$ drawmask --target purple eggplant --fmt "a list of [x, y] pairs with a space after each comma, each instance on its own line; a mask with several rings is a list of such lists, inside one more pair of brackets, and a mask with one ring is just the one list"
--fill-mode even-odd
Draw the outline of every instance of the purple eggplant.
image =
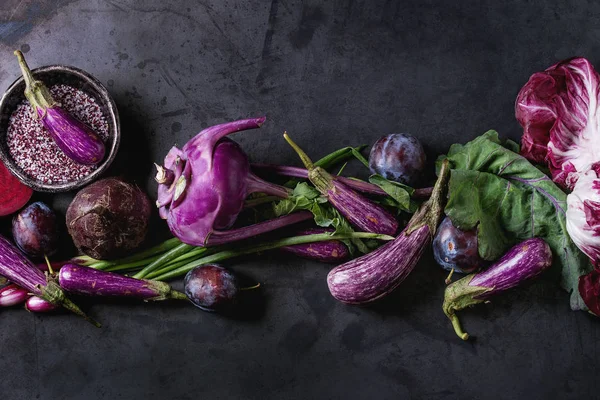
[[371, 201], [349, 187], [341, 181], [335, 178], [321, 167], [315, 167], [311, 160], [301, 148], [284, 132], [284, 138], [296, 152], [308, 170], [308, 178], [319, 191], [328, 198], [329, 202], [353, 225], [363, 231], [382, 234], [393, 235], [398, 231], [398, 223], [395, 217], [383, 207]]
[[443, 307], [444, 312], [451, 321], [457, 335], [463, 340], [467, 340], [469, 336], [462, 328], [456, 312], [470, 306], [485, 302], [495, 295], [517, 286], [524, 282], [537, 276], [552, 265], [552, 253], [548, 244], [542, 238], [532, 238], [524, 241], [510, 249], [502, 258], [483, 272], [469, 275], [448, 285], [445, 291]]
[[44, 313], [53, 311], [57, 309], [58, 307], [52, 303], [51, 303], [44, 299], [36, 296], [31, 296], [26, 300], [25, 305], [25, 309], [30, 312], [39, 313]]
[[441, 218], [444, 206], [445, 192], [449, 174], [448, 162], [444, 161], [431, 197], [413, 216], [406, 227], [394, 240], [363, 256], [350, 261], [335, 268], [329, 272], [327, 279], [330, 292], [337, 300], [351, 304], [362, 304], [374, 301], [387, 295], [397, 288], [415, 267], [426, 247], [431, 243]]
[[0, 289], [0, 307], [8, 307], [23, 303], [28, 297], [28, 291], [14, 284], [10, 284]]
[[141, 299], [147, 301], [154, 301], [172, 299], [178, 299], [187, 300], [186, 295], [173, 289], [170, 285], [164, 282], [155, 281], [132, 278], [115, 273], [98, 270], [74, 264], [66, 264], [61, 269], [59, 273], [59, 284], [65, 291], [76, 294], [92, 296], [113, 297], [125, 297]]
[[35, 80], [21, 52], [17, 50], [13, 53], [17, 56], [26, 86], [25, 95], [35, 113], [63, 153], [79, 164], [90, 165], [98, 164], [105, 157], [105, 147], [100, 137], [88, 126], [64, 110], [55, 102], [46, 86], [40, 80]]
[[[304, 258], [326, 263], [338, 263], [344, 261], [349, 258], [350, 254], [348, 247], [341, 241], [337, 240], [332, 240], [330, 241], [318, 242], [281, 247], [281, 250], [295, 255]], [[333, 233], [334, 229], [320, 228], [312, 228], [297, 232], [295, 236], [328, 233]]]
[[58, 306], [61, 306], [78, 315], [81, 316], [93, 324], [99, 327], [99, 324], [91, 319], [74, 303], [69, 299], [55, 281], [51, 279], [47, 279], [46, 275], [29, 260], [11, 243], [4, 237], [0, 235], [0, 274], [6, 278], [34, 295], [38, 296]]

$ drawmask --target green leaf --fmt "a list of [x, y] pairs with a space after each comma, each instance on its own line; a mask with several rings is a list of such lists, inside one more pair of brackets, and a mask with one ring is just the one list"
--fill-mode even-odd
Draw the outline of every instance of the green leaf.
[[391, 181], [378, 174], [376, 174], [369, 177], [369, 182], [378, 186], [397, 202], [397, 207], [408, 212], [414, 212], [416, 205], [411, 201], [411, 197], [415, 190], [410, 187], [397, 182]]
[[[579, 294], [578, 287], [579, 276], [588, 273], [592, 268], [587, 258], [573, 243], [566, 230], [566, 194], [558, 187], [542, 172], [523, 157], [503, 146], [495, 131], [489, 131], [465, 145], [452, 145], [447, 155], [452, 168], [449, 186], [448, 202], [444, 211], [459, 229], [470, 229], [478, 227], [479, 252], [484, 259], [493, 260], [501, 256], [508, 248], [516, 243], [531, 237], [542, 237], [552, 248], [554, 260], [553, 268], [560, 276], [561, 286], [571, 294], [571, 308], [575, 310], [587, 309]], [[438, 163], [446, 157], [442, 156], [438, 159]]]

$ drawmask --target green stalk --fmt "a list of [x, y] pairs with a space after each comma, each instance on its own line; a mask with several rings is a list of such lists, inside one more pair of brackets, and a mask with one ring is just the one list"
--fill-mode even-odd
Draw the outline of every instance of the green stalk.
[[140, 271], [132, 277], [139, 279], [142, 279], [146, 277], [148, 273], [152, 272], [161, 266], [180, 256], [193, 249], [194, 246], [182, 243], [177, 246], [163, 254]]
[[281, 197], [275, 196], [260, 196], [262, 197], [258, 197], [250, 199], [245, 200], [244, 204], [244, 208], [248, 208], [255, 207], [259, 205], [272, 202], [281, 200]]
[[[168, 251], [182, 243], [178, 238], [171, 238], [157, 245], [145, 250], [123, 258], [114, 260], [97, 260], [87, 256], [79, 256], [75, 258], [77, 264], [103, 270], [109, 267], [126, 264], [137, 262], [141, 260], [146, 260], [161, 253]], [[149, 264], [152, 260], [148, 261]]]
[[353, 153], [361, 151], [368, 146], [362, 145], [354, 148], [352, 147], [346, 147], [335, 151], [314, 162], [314, 166], [317, 166], [326, 169], [328, 169], [337, 164], [347, 161], [353, 157]]
[[173, 266], [159, 270], [153, 277], [154, 280], [165, 280], [175, 278], [184, 275], [195, 267], [208, 263], [222, 261], [231, 258], [260, 252], [286, 246], [333, 240], [360, 239], [393, 240], [394, 237], [386, 235], [362, 232], [351, 232], [347, 233], [342, 233], [330, 234], [328, 233], [298, 236], [276, 240], [257, 245], [251, 245], [236, 249], [224, 250], [214, 254], [203, 257], [178, 267]]

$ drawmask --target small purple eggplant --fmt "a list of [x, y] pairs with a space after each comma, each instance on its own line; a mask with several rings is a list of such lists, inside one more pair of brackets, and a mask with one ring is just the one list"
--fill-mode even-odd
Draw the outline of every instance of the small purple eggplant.
[[470, 336], [462, 330], [456, 311], [487, 301], [496, 294], [501, 293], [537, 276], [552, 265], [552, 253], [548, 244], [542, 238], [532, 238], [524, 241], [510, 249], [502, 258], [483, 272], [469, 275], [452, 283], [446, 287], [443, 306], [444, 312], [451, 321], [457, 335], [465, 341]]
[[23, 303], [27, 299], [28, 295], [28, 291], [14, 284], [10, 284], [0, 289], [0, 307], [8, 307]]
[[115, 273], [98, 270], [74, 264], [66, 264], [61, 269], [59, 273], [59, 283], [62, 288], [68, 292], [81, 295], [109, 297], [125, 297], [141, 299], [147, 301], [154, 301], [170, 299], [176, 299], [187, 300], [187, 297], [182, 293], [172, 289], [170, 285], [164, 282], [155, 281], [132, 278]]
[[31, 296], [26, 300], [25, 305], [25, 309], [30, 312], [39, 313], [44, 313], [53, 311], [59, 308], [57, 306], [39, 297], [35, 296]]
[[328, 275], [327, 280], [329, 289], [334, 298], [345, 303], [354, 304], [365, 304], [381, 298], [387, 295], [397, 288], [415, 267], [428, 244], [430, 244], [434, 236], [444, 208], [445, 191], [449, 174], [448, 162], [444, 161], [431, 197], [413, 216], [405, 229], [392, 241], [385, 244], [372, 252], [341, 265], [331, 270]]
[[284, 132], [284, 138], [299, 156], [305, 166], [308, 170], [308, 178], [319, 191], [328, 198], [329, 202], [353, 225], [363, 231], [381, 234], [394, 235], [398, 229], [398, 223], [395, 217], [383, 207], [371, 201], [349, 187], [341, 181], [336, 179], [321, 167], [315, 167], [310, 159], [302, 149]]
[[78, 163], [86, 165], [96, 165], [104, 158], [105, 152], [104, 144], [98, 135], [88, 126], [64, 110], [55, 102], [46, 86], [40, 81], [35, 79], [24, 58], [22, 52], [17, 50], [13, 53], [17, 56], [26, 86], [25, 95], [36, 115], [63, 153]]
[[[295, 255], [304, 258], [326, 263], [337, 263], [342, 262], [349, 258], [350, 254], [348, 247], [341, 241], [337, 240], [332, 240], [330, 241], [318, 242], [281, 247], [281, 250]], [[328, 233], [333, 233], [334, 229], [318, 228], [311, 228], [299, 232], [294, 236]]]

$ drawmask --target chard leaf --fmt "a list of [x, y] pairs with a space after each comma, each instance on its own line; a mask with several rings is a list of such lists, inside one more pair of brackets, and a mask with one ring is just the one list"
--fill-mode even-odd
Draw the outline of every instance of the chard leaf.
[[[276, 216], [286, 215], [299, 210], [307, 210], [312, 212], [316, 224], [321, 227], [330, 227], [335, 229], [335, 233], [343, 233], [354, 232], [354, 230], [348, 221], [333, 207], [328, 203], [327, 198], [323, 196], [313, 187], [305, 182], [300, 182], [295, 187], [292, 194], [289, 198], [278, 201], [273, 204], [273, 210]], [[370, 250], [366, 243], [359, 239], [343, 240], [352, 255], [357, 248], [361, 253], [368, 253]]]
[[497, 259], [512, 245], [531, 237], [541, 237], [549, 244], [553, 252], [553, 269], [560, 277], [561, 286], [571, 294], [570, 302], [572, 310], [583, 310], [587, 309], [579, 294], [578, 287], [579, 277], [587, 273], [592, 269], [587, 257], [577, 248], [568, 235], [566, 228], [566, 194], [542, 172], [523, 157], [502, 145], [495, 131], [489, 131], [465, 145], [452, 145], [447, 156], [439, 157], [438, 162], [447, 157], [450, 161], [452, 170], [449, 185], [448, 202], [444, 211], [459, 229], [472, 229], [478, 226], [479, 253], [484, 259], [491, 260]]
[[415, 202], [411, 201], [411, 197], [414, 191], [415, 190], [410, 187], [397, 182], [391, 181], [378, 174], [375, 174], [369, 177], [369, 182], [376, 185], [386, 192], [396, 203], [395, 207], [407, 212], [414, 213], [416, 210], [417, 206]]

